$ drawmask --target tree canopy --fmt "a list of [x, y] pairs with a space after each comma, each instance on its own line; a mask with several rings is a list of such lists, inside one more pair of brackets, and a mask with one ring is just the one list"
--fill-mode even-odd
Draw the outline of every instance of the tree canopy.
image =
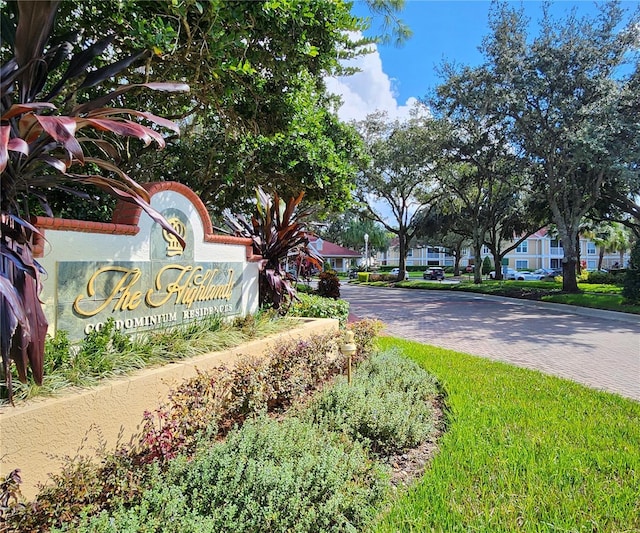
[[535, 189], [543, 195], [563, 245], [563, 290], [577, 292], [576, 269], [576, 245], [582, 220], [599, 202], [607, 190], [610, 198], [626, 198], [633, 175], [637, 184], [638, 114], [629, 101], [638, 99], [630, 88], [636, 78], [625, 78], [620, 69], [637, 59], [640, 29], [638, 12], [627, 18], [618, 1], [599, 4], [597, 16], [579, 18], [572, 12], [563, 20], [554, 19], [546, 6], [540, 22], [538, 35], [529, 35], [528, 22], [522, 11], [505, 4], [497, 4], [490, 19], [492, 33], [486, 38], [483, 48], [487, 61], [483, 68], [495, 90], [494, 105], [489, 109], [509, 125], [512, 145], [527, 158]]
[[381, 112], [370, 115], [357, 125], [366, 145], [370, 162], [359, 175], [356, 193], [357, 198], [370, 217], [399, 238], [400, 271], [405, 269], [408, 246], [418, 230], [418, 222], [424, 211], [432, 207], [439, 194], [432, 186], [442, 144], [442, 124], [430, 116], [422, 106], [418, 106], [407, 121], [389, 120], [386, 113]]
[[[142, 82], [154, 79], [171, 79], [189, 83], [192, 92], [181, 98], [151, 98], [141, 92], [128, 100], [132, 107], [147, 109], [181, 123], [181, 137], [167, 139], [168, 149], [158, 158], [143, 147], [128, 145], [120, 165], [136, 181], [173, 180], [184, 182], [198, 192], [213, 213], [228, 207], [242, 209], [258, 184], [289, 196], [305, 190], [305, 199], [329, 209], [343, 209], [350, 197], [361, 148], [353, 129], [339, 122], [333, 111], [337, 101], [325, 93], [324, 77], [344, 72], [340, 61], [364, 52], [373, 39], [353, 40], [353, 35], [373, 22], [351, 16], [349, 2], [325, 0], [232, 1], [228, 0], [165, 2], [142, 0], [91, 0], [60, 3], [55, 26], [55, 39], [71, 35], [77, 42], [92, 43], [111, 35], [110, 54], [137, 56], [126, 74], [128, 82]], [[402, 9], [403, 0], [370, 1], [370, 10], [390, 24], [395, 37], [402, 40], [410, 33], [396, 14]], [[106, 78], [100, 81], [103, 88], [119, 80]], [[17, 2], [9, 1], [7, 11], [10, 15]]]

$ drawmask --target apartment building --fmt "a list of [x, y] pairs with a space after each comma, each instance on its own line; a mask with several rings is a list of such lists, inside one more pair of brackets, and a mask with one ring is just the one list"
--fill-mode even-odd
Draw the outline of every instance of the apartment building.
[[[509, 262], [509, 267], [518, 270], [534, 270], [540, 268], [561, 269], [564, 250], [561, 241], [549, 233], [546, 229], [542, 229], [529, 237], [506, 256]], [[453, 266], [454, 258], [441, 247], [418, 244], [409, 250], [406, 262], [407, 266]], [[589, 239], [580, 237], [580, 258], [583, 265], [587, 270], [597, 270], [600, 251], [594, 242]], [[623, 267], [627, 265], [630, 255], [630, 249], [622, 252], [605, 252], [603, 257], [602, 268], [607, 269]], [[388, 251], [379, 253], [377, 259], [379, 266], [399, 266], [399, 251], [397, 239], [393, 240]], [[471, 249], [466, 248], [462, 250], [461, 268], [474, 263]], [[493, 261], [489, 248], [483, 245], [481, 252], [482, 259], [487, 255]]]

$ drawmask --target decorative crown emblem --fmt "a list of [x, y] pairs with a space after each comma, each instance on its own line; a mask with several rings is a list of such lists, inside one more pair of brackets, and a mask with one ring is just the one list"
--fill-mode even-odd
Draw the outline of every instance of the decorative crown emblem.
[[[167, 243], [166, 254], [167, 257], [171, 257], [183, 254], [183, 248], [176, 236], [163, 228], [162, 233], [164, 239]], [[166, 220], [175, 231], [179, 235], [184, 239], [187, 231], [186, 226], [178, 217], [173, 217]]]

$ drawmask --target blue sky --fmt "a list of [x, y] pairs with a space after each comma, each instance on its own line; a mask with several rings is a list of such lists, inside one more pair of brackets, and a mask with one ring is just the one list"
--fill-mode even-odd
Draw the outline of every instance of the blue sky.
[[[414, 99], [423, 97], [441, 81], [434, 69], [444, 60], [464, 65], [476, 65], [482, 62], [482, 56], [478, 49], [482, 42], [482, 38], [489, 33], [488, 18], [491, 2], [482, 0], [406, 0], [405, 10], [399, 16], [413, 29], [413, 37], [403, 46], [379, 45], [375, 53], [354, 62], [364, 72], [351, 77], [328, 80], [328, 89], [343, 96], [344, 104], [339, 114], [344, 120], [361, 119], [368, 113], [381, 109], [387, 110], [391, 116], [405, 117]], [[575, 7], [579, 15], [596, 13], [596, 3], [590, 0], [578, 1], [565, 1], [554, 2], [552, 13], [561, 16]], [[535, 22], [541, 14], [543, 2], [529, 0], [522, 3], [528, 16]], [[356, 0], [352, 11], [355, 15], [366, 17], [370, 15], [365, 2]], [[639, 0], [628, 0], [621, 3], [625, 8], [631, 10], [640, 4]], [[380, 32], [380, 21], [373, 18], [371, 32]], [[520, 1], [512, 3], [517, 6], [522, 5]]]

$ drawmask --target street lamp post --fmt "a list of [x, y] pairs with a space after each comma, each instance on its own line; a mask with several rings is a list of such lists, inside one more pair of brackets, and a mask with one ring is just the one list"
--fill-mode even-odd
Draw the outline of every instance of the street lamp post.
[[365, 271], [368, 271], [368, 246], [369, 236], [366, 232], [364, 235], [365, 247]]

